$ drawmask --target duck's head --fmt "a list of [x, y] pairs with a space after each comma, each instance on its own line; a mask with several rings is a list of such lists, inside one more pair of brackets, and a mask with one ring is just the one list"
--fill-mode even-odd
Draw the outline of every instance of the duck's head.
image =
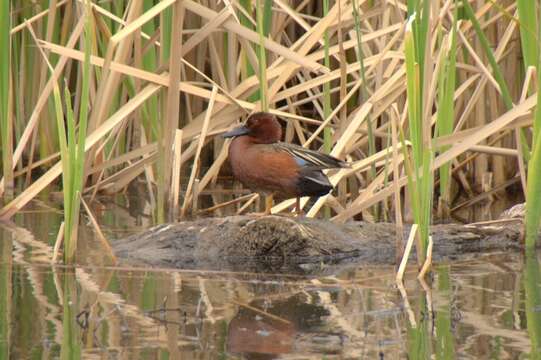
[[268, 144], [280, 141], [282, 136], [282, 128], [275, 115], [264, 112], [260, 112], [250, 115], [245, 124], [221, 135], [226, 138], [244, 136], [249, 136], [254, 143]]

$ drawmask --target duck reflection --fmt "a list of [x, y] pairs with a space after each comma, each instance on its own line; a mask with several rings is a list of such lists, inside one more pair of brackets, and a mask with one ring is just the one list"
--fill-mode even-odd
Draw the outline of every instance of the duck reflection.
[[313, 352], [331, 354], [338, 354], [342, 348], [340, 336], [333, 333], [326, 328], [324, 318], [329, 315], [328, 311], [321, 306], [304, 302], [301, 294], [286, 299], [271, 302], [255, 301], [247, 305], [240, 305], [237, 315], [229, 322], [227, 344], [227, 352], [238, 355], [246, 359], [274, 359], [284, 354], [299, 353], [307, 354]]

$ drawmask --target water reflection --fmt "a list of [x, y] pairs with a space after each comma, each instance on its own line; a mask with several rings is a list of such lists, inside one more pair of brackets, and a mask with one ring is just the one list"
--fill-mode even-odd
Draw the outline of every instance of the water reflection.
[[0, 242], [0, 322], [0, 359], [10, 359], [10, 346], [9, 342], [11, 329], [11, 325], [10, 321], [11, 317], [11, 310], [12, 306], [11, 302], [12, 298], [12, 243], [9, 235], [7, 235], [2, 237], [3, 241]]
[[[18, 215], [14, 223], [0, 224], [0, 359], [53, 358], [71, 359], [86, 358], [159, 359], [267, 359], [284, 358], [307, 359], [404, 359], [456, 359], [517, 359], [521, 358], [540, 359], [541, 335], [541, 279], [538, 259], [534, 257], [522, 261], [520, 254], [505, 254], [478, 261], [437, 266], [430, 285], [422, 286], [411, 273], [402, 292], [395, 287], [393, 269], [389, 267], [372, 267], [346, 271], [335, 276], [317, 278], [294, 276], [242, 273], [153, 270], [103, 266], [106, 262], [92, 231], [84, 226], [79, 255], [82, 266], [75, 268], [52, 266], [49, 262], [60, 216], [52, 213]], [[105, 212], [108, 235], [126, 236], [126, 226]]]
[[536, 256], [529, 254], [526, 257], [524, 276], [524, 282], [525, 304], [526, 319], [527, 327], [531, 342], [531, 359], [541, 359], [541, 277], [538, 260]]
[[438, 293], [441, 297], [442, 302], [435, 311], [434, 315], [435, 319], [435, 329], [436, 335], [434, 352], [436, 356], [436, 359], [455, 359], [455, 346], [454, 333], [456, 329], [456, 322], [460, 320], [454, 308], [454, 302], [449, 271], [449, 267], [443, 266], [437, 270], [438, 282]]
[[61, 282], [63, 284], [60, 296], [63, 311], [62, 316], [62, 341], [60, 358], [64, 360], [81, 359], [81, 342], [80, 329], [87, 329], [87, 317], [83, 315], [85, 319], [81, 321], [81, 316], [85, 312], [76, 313], [80, 308], [77, 284], [74, 271], [69, 269], [59, 276], [63, 278]]

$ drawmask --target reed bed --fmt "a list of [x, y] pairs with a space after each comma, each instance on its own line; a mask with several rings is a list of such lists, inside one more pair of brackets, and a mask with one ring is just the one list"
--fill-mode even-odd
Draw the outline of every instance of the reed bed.
[[[539, 92], [538, 9], [531, 11], [531, 1], [404, 0], [380, 1], [232, 0], [88, 1], [88, 17], [83, 0], [12, 1], [0, 7], [1, 46], [12, 51], [0, 53], [0, 114], [3, 174], [0, 190], [4, 200], [0, 218], [9, 219], [41, 193], [57, 188], [66, 174], [64, 139], [80, 151], [81, 195], [90, 202], [98, 195], [123, 193], [131, 185], [141, 183], [157, 223], [195, 213], [240, 213], [256, 211], [260, 200], [241, 191], [220, 193], [221, 189], [236, 189], [227, 166], [227, 143], [217, 135], [245, 119], [250, 112], [266, 109], [282, 118], [286, 140], [326, 152], [350, 162], [352, 167], [327, 174], [338, 190], [315, 201], [301, 200], [308, 217], [328, 215], [336, 223], [359, 218], [373, 221], [395, 219], [418, 223], [424, 249], [430, 223], [454, 218], [463, 221], [490, 220], [502, 210], [493, 206], [498, 199], [523, 200], [526, 193], [533, 200], [541, 193], [536, 168], [541, 151], [537, 136], [540, 115], [535, 111]], [[539, 200], [528, 202], [530, 231], [537, 231], [540, 208]], [[294, 199], [276, 202], [272, 212], [286, 212], [293, 208]], [[55, 110], [55, 86], [59, 86], [60, 102]], [[205, 192], [212, 194], [206, 203], [199, 200]], [[85, 18], [91, 26], [84, 30]]]

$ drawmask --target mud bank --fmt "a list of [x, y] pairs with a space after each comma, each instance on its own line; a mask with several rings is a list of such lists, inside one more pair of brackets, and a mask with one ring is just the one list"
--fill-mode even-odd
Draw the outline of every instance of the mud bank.
[[[343, 224], [335, 224], [324, 220], [278, 216], [253, 217], [247, 216], [234, 216], [223, 218], [210, 218], [157, 226], [143, 233], [118, 240], [112, 244], [116, 254], [123, 262], [133, 265], [190, 269], [209, 269], [255, 271], [298, 271], [306, 273], [336, 270], [336, 267], [369, 264], [394, 264], [396, 256], [396, 229], [395, 224], [354, 222]], [[522, 223], [516, 219], [501, 223], [485, 225], [460, 225], [456, 224], [434, 225], [432, 229], [434, 244], [434, 261], [469, 258], [483, 254], [521, 249]], [[404, 230], [404, 239], [410, 230], [408, 225]]]

